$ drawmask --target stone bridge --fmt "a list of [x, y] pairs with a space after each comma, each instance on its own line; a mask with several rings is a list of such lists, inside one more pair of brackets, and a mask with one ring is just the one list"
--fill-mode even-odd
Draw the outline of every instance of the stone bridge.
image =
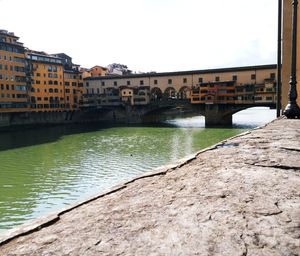
[[155, 112], [157, 114], [163, 112], [167, 109], [175, 108], [179, 110], [191, 110], [195, 113], [205, 116], [205, 125], [207, 126], [228, 125], [232, 125], [232, 115], [240, 111], [253, 107], [268, 107], [272, 109], [276, 108], [276, 103], [258, 103], [222, 104], [192, 104], [188, 101], [180, 100], [169, 100], [164, 102], [158, 103], [160, 102], [154, 102], [150, 104], [151, 111], [145, 113], [145, 115]]
[[[100, 120], [105, 121], [109, 120], [110, 121], [134, 123], [154, 121], [161, 120], [161, 116], [165, 113], [171, 110], [173, 114], [189, 113], [193, 113], [195, 115], [201, 115], [205, 117], [205, 126], [232, 125], [232, 115], [240, 111], [253, 107], [268, 107], [273, 109], [276, 108], [276, 104], [272, 102], [268, 103], [254, 103], [224, 104], [191, 104], [189, 100], [171, 99], [166, 99], [168, 100], [152, 101], [146, 105], [138, 105], [132, 106], [125, 104], [120, 104], [112, 106], [104, 106], [86, 110], [84, 116], [89, 116], [94, 121]], [[106, 116], [104, 120], [100, 118]]]

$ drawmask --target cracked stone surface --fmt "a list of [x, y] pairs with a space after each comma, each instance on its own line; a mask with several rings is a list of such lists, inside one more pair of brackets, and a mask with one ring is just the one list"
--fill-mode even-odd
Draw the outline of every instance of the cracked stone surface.
[[177, 168], [173, 168], [131, 181], [108, 193], [68, 211], [59, 214], [47, 221], [37, 224], [37, 230], [27, 231], [24, 235], [19, 228], [19, 237], [14, 237], [15, 233], [0, 239], [0, 255], [143, 255], [276, 255], [300, 255], [300, 120], [279, 119], [262, 128], [254, 130], [244, 135], [235, 137], [199, 154], [193, 159]]

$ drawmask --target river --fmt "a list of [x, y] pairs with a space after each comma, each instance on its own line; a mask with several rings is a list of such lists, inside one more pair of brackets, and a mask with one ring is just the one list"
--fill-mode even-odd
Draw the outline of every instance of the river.
[[265, 124], [275, 118], [276, 111], [263, 108], [252, 108], [234, 115], [233, 120], [234, 124], [232, 128], [204, 128], [204, 117], [195, 117], [170, 120], [158, 126], [107, 127], [91, 125], [70, 125], [0, 133], [0, 232], [12, 228], [25, 222], [65, 207], [108, 189], [112, 186], [160, 166], [174, 161], [220, 141], [249, 129]]

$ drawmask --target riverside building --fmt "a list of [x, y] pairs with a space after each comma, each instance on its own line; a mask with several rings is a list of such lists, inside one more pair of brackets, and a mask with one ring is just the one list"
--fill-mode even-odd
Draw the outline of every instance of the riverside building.
[[26, 53], [29, 72], [31, 79], [31, 89], [29, 93], [30, 99], [30, 110], [38, 112], [57, 111], [71, 111], [80, 109], [81, 96], [83, 92], [83, 82], [82, 73], [79, 69], [79, 65], [74, 65], [72, 62], [72, 58], [63, 53], [55, 54], [48, 54], [44, 52], [40, 52], [29, 50]]
[[65, 109], [66, 104], [65, 99], [65, 95], [63, 81], [63, 59], [41, 52], [30, 50], [26, 51], [26, 57], [28, 62], [29, 72], [31, 80], [31, 88], [29, 93], [30, 99], [30, 111], [61, 111]]
[[63, 62], [63, 69], [64, 67], [63, 73], [64, 87], [65, 109], [69, 111], [78, 110], [80, 110], [80, 106], [82, 103], [82, 94], [84, 93], [83, 84], [83, 73], [80, 69], [80, 65], [73, 64], [72, 59], [72, 58], [64, 53], [60, 53], [58, 54], [54, 54], [54, 56], [61, 58]]
[[23, 43], [19, 42], [19, 37], [15, 36], [14, 33], [4, 30], [0, 30], [0, 112], [21, 112], [28, 111], [29, 105], [28, 91], [28, 87], [26, 78], [25, 61], [25, 51]]

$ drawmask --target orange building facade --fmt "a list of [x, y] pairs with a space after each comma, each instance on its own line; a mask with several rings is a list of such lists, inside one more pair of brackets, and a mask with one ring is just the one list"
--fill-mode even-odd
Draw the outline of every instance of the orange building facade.
[[31, 51], [27, 51], [26, 56], [28, 64], [29, 73], [31, 78], [31, 88], [29, 93], [30, 101], [30, 110], [39, 112], [50, 111], [71, 111], [80, 109], [81, 96], [83, 93], [83, 83], [82, 72], [79, 71], [79, 66], [71, 64], [71, 58], [64, 54], [60, 54], [50, 55], [43, 52]]
[[69, 70], [68, 69], [64, 70], [64, 79], [65, 95], [66, 109], [71, 111], [75, 110], [79, 110], [82, 102], [82, 94], [84, 93], [83, 88], [83, 81], [82, 72], [79, 71], [79, 69], [73, 69]]
[[52, 56], [43, 52], [31, 51], [27, 51], [26, 56], [30, 72], [31, 82], [31, 88], [29, 93], [30, 101], [30, 111], [61, 111], [65, 110], [66, 102], [65, 103], [64, 80], [63, 63], [61, 59], [57, 57]]
[[12, 33], [4, 30], [0, 30], [0, 112], [21, 112], [28, 111], [29, 106], [28, 89], [26, 77], [25, 50], [23, 44], [19, 42], [19, 38]]

